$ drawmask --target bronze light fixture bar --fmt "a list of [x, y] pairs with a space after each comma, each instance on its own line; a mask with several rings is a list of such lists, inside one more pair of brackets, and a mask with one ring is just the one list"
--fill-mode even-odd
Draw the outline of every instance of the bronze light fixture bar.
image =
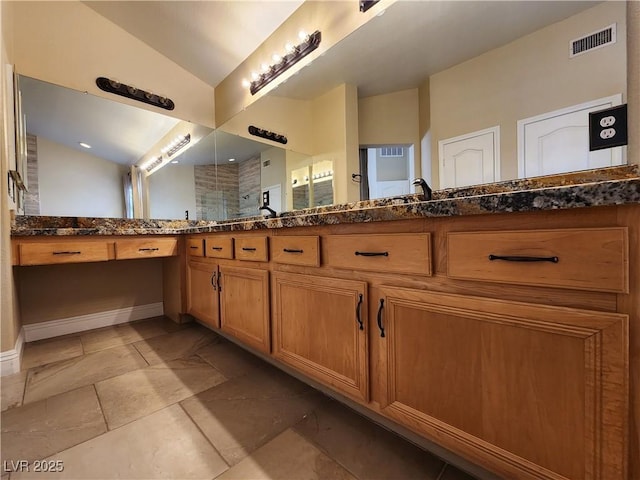
[[289, 141], [285, 136], [250, 125], [252, 126], [247, 127], [250, 134], [276, 142], [285, 144]]
[[267, 71], [259, 75], [257, 79], [251, 81], [249, 88], [252, 95], [254, 95], [261, 89], [289, 68], [313, 51], [318, 48], [321, 40], [321, 31], [317, 31], [307, 36], [303, 42], [291, 49], [291, 52], [285, 55], [276, 63], [268, 67]]
[[364, 13], [381, 0], [360, 0], [359, 4], [359, 8], [360, 12]]
[[120, 82], [103, 77], [99, 77], [95, 80], [97, 85], [101, 90], [112, 93], [168, 110], [173, 110], [175, 106], [174, 102], [169, 98], [160, 96], [156, 94], [139, 89], [135, 87], [120, 83]]

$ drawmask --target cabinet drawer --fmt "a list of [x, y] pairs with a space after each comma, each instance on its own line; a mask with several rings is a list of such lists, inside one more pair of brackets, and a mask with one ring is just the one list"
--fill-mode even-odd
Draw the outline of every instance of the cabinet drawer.
[[234, 254], [233, 248], [234, 240], [232, 237], [220, 236], [205, 237], [205, 256], [215, 258], [234, 259]]
[[319, 236], [277, 236], [271, 238], [271, 243], [270, 247], [272, 260], [277, 263], [310, 266], [320, 266], [319, 245]]
[[153, 257], [164, 257], [177, 255], [177, 238], [155, 238], [151, 239], [147, 238], [142, 239], [130, 239], [116, 240], [115, 245], [115, 251], [116, 259], [133, 259]]
[[20, 265], [33, 265], [56, 264], [89, 262], [100, 261], [107, 261], [109, 257], [108, 245], [106, 241], [104, 242], [84, 241], [86, 242], [32, 243], [20, 244], [19, 248], [20, 254]]
[[204, 250], [204, 238], [193, 238], [187, 240], [187, 254], [191, 256], [197, 256], [201, 257], [205, 255]]
[[235, 238], [234, 245], [235, 258], [240, 260], [253, 261], [259, 261], [264, 262], [268, 261], [268, 248], [267, 237], [241, 237], [239, 238]]
[[408, 234], [381, 234], [367, 235], [363, 234], [347, 235], [331, 235], [323, 238], [323, 253], [326, 264], [333, 267], [342, 268], [421, 275], [431, 275], [431, 239], [430, 233]]
[[573, 229], [485, 232], [452, 232], [447, 234], [447, 267], [449, 276], [455, 278], [539, 286], [549, 286], [585, 290], [624, 293], [628, 291], [628, 244], [626, 228]]

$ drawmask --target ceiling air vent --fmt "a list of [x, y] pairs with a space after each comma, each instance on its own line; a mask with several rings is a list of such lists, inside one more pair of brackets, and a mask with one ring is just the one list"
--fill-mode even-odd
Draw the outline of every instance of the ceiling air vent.
[[616, 43], [616, 25], [615, 23], [603, 29], [574, 40], [570, 41], [569, 45], [570, 49], [570, 58], [580, 55], [592, 50], [604, 47], [605, 46]]

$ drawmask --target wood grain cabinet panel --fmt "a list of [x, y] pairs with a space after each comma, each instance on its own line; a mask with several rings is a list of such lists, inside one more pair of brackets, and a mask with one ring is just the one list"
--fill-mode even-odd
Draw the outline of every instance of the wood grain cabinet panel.
[[150, 238], [149, 237], [136, 239], [118, 239], [115, 243], [115, 253], [116, 259], [133, 259], [155, 257], [161, 257], [174, 256], [178, 254], [178, 242], [177, 238]]
[[481, 232], [451, 232], [447, 234], [447, 267], [449, 276], [455, 278], [507, 283], [621, 293], [628, 293], [628, 233], [625, 227], [604, 228]]
[[628, 388], [628, 315], [617, 314], [488, 299], [393, 287], [382, 287], [380, 322], [386, 336], [378, 338], [382, 344], [383, 388], [382, 412], [445, 447], [453, 450], [507, 478], [530, 479], [624, 479]]
[[200, 262], [189, 262], [187, 268], [187, 309], [188, 313], [201, 321], [214, 328], [220, 328], [220, 323], [219, 312], [218, 279], [219, 273], [217, 264]]
[[221, 329], [248, 345], [266, 353], [270, 353], [270, 323], [269, 272], [261, 269], [224, 266], [220, 266], [220, 275], [218, 285], [220, 301]]
[[239, 260], [264, 262], [268, 261], [268, 241], [267, 237], [261, 236], [247, 236], [245, 237], [239, 237], [234, 239], [234, 246], [235, 258]]
[[189, 238], [186, 243], [186, 247], [187, 255], [195, 257], [201, 257], [205, 256], [204, 244], [205, 242], [204, 237], [197, 237], [195, 238]]
[[369, 397], [368, 381], [367, 314], [366, 282], [273, 272], [273, 298], [274, 306], [273, 329], [273, 355], [283, 362], [351, 397], [366, 402]]
[[432, 268], [431, 249], [431, 237], [429, 233], [420, 233], [416, 234], [403, 233], [399, 234], [347, 235], [329, 235], [322, 238], [323, 246], [322, 250], [325, 263], [330, 267], [384, 272], [421, 275], [426, 276], [431, 275]]
[[319, 240], [319, 236], [276, 236], [271, 238], [270, 246], [271, 252], [271, 258], [273, 262], [283, 264], [310, 266], [318, 267], [320, 263]]
[[212, 258], [234, 259], [234, 241], [233, 237], [217, 235], [218, 236], [210, 236], [205, 238], [204, 249], [205, 247], [205, 256]]
[[19, 245], [19, 253], [20, 265], [26, 266], [31, 265], [60, 264], [105, 261], [109, 260], [109, 247], [107, 241], [86, 241], [68, 242], [49, 242], [23, 243]]

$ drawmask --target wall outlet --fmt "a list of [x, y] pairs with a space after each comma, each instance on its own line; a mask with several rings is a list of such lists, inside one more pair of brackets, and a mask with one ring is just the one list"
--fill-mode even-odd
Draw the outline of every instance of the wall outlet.
[[616, 147], [628, 144], [627, 121], [627, 104], [589, 113], [589, 139], [590, 151]]
[[269, 191], [266, 191], [262, 192], [262, 205], [268, 206], [269, 204]]

